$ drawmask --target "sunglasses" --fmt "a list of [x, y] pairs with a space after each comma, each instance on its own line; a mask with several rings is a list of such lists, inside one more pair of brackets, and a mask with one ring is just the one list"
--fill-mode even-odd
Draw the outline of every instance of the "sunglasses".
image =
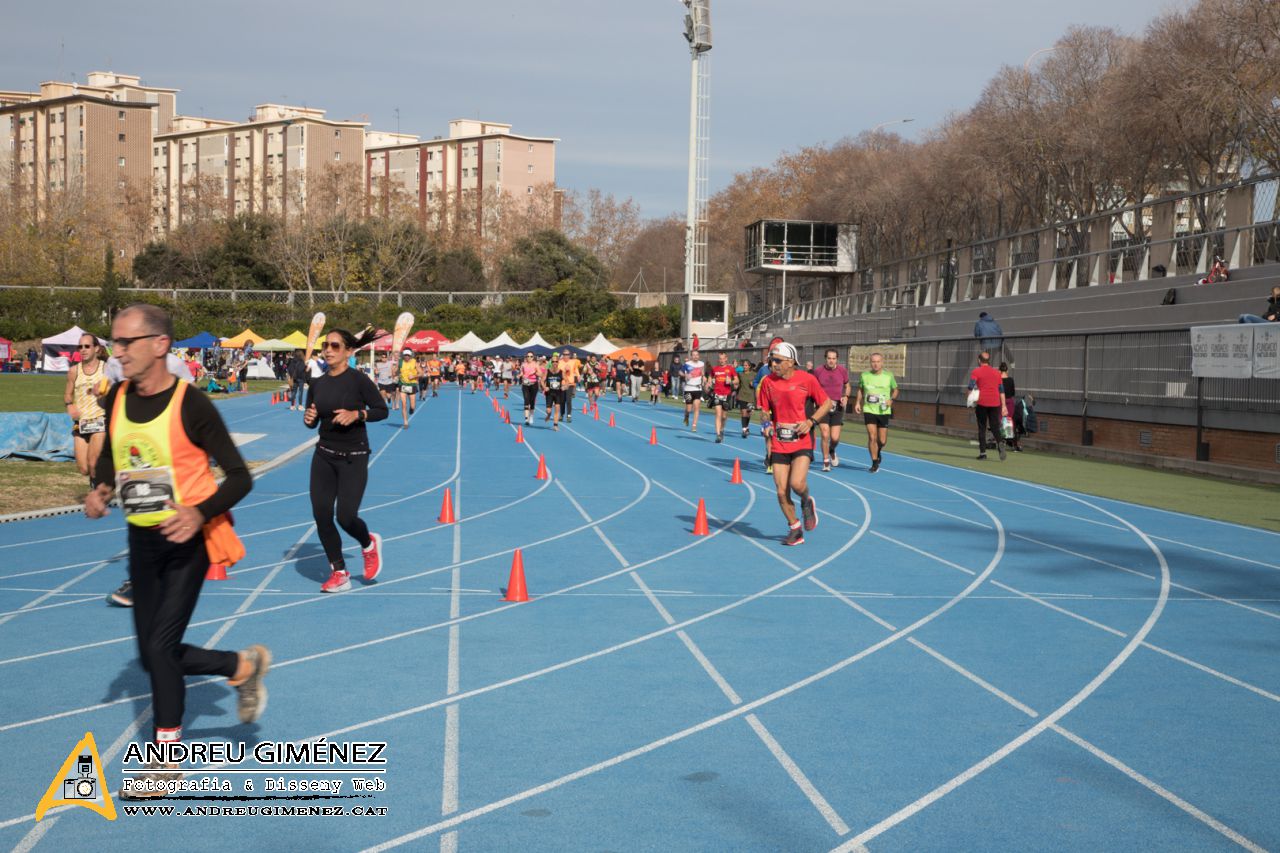
[[127, 349], [134, 343], [140, 340], [163, 336], [159, 334], [148, 334], [131, 337], [119, 337], [113, 338], [111, 342], [113, 347], [117, 349]]
[[344, 347], [344, 343], [340, 342], [324, 341], [322, 345], [324, 349], [340, 349]]
[[94, 345], [88, 345], [83, 344], [79, 345], [80, 350], [81, 349], [91, 349], [95, 348]]

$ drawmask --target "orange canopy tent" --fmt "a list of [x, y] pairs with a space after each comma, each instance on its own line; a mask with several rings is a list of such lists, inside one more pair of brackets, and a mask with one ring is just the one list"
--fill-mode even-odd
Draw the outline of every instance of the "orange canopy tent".
[[222, 340], [222, 346], [233, 349], [238, 349], [243, 347], [247, 342], [256, 345], [266, 340], [249, 329], [245, 329], [242, 333], [233, 337]]
[[616, 350], [607, 356], [612, 359], [623, 359], [630, 360], [638, 357], [645, 361], [656, 361], [657, 357], [653, 353], [642, 347], [625, 347]]

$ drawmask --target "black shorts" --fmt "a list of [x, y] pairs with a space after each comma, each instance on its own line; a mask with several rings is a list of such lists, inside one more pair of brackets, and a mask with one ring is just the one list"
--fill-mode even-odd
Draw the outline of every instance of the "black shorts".
[[813, 449], [807, 449], [784, 453], [775, 451], [770, 453], [769, 460], [771, 465], [790, 465], [796, 458], [805, 458], [811, 461], [813, 460]]
[[683, 397], [685, 404], [690, 404], [702, 399], [702, 390], [684, 390]]
[[865, 424], [869, 425], [873, 424], [881, 428], [888, 428], [891, 415], [885, 414], [876, 414], [865, 412], [863, 415]]
[[710, 406], [713, 408], [717, 407], [726, 408], [730, 407], [731, 400], [734, 399], [729, 395], [721, 395], [713, 393], [710, 399]]
[[522, 393], [525, 408], [534, 408], [537, 402], [537, 398], [540, 390], [538, 384], [522, 384]]
[[837, 406], [818, 423], [825, 424], [830, 427], [842, 426], [844, 421], [844, 412]]
[[390, 383], [388, 384], [380, 384], [379, 388], [382, 392], [390, 394], [395, 392], [396, 388], [396, 383]]
[[553, 404], [557, 404], [563, 407], [565, 400], [565, 391], [563, 388], [553, 389], [548, 388], [544, 393], [547, 408], [551, 408]]

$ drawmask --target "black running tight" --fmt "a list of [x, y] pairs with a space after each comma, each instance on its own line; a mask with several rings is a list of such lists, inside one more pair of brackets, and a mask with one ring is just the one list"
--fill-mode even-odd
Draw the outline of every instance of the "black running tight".
[[341, 540], [335, 521], [335, 503], [337, 525], [358, 542], [363, 550], [372, 542], [367, 527], [358, 514], [368, 477], [368, 455], [338, 456], [317, 448], [313, 456], [310, 478], [310, 487], [313, 515], [319, 538], [329, 562], [334, 569], [345, 569]]

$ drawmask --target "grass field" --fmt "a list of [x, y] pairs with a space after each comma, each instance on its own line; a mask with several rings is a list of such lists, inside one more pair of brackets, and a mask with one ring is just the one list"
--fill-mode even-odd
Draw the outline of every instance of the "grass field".
[[[42, 374], [26, 375], [4, 374], [0, 376], [0, 412], [64, 412], [63, 397], [66, 380], [65, 374], [46, 375]], [[277, 389], [281, 383], [275, 380], [250, 380], [248, 393], [261, 393]]]
[[[968, 440], [915, 432], [900, 427], [891, 429], [886, 453], [895, 453], [1087, 494], [1280, 531], [1280, 488], [1109, 462], [1088, 460], [1044, 451], [1012, 452], [1003, 464], [993, 452], [987, 461], [976, 460], [976, 445]], [[865, 434], [860, 423], [847, 423], [842, 435], [842, 464], [864, 465], [870, 460], [865, 448]], [[739, 421], [735, 412], [726, 423], [726, 441], [736, 440]], [[714, 416], [704, 408], [700, 421], [701, 430], [714, 430]], [[763, 444], [754, 429], [751, 441], [762, 450]], [[665, 404], [676, 406], [675, 402], [664, 399]]]

